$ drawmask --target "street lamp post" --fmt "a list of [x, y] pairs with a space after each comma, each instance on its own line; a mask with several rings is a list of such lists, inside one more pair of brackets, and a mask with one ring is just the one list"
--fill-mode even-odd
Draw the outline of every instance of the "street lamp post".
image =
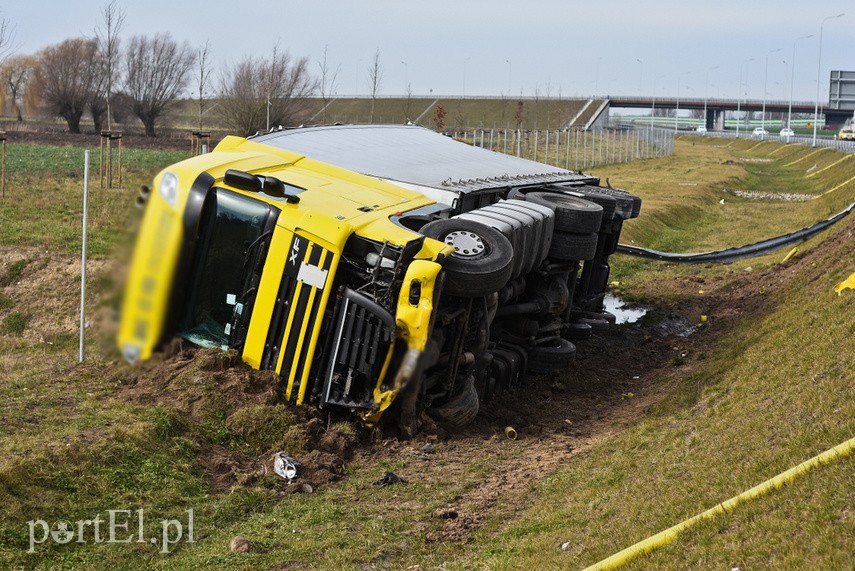
[[640, 72], [639, 89], [638, 96], [641, 97], [643, 92], [643, 62], [641, 59], [637, 58], [636, 57], [636, 61], [640, 64]]
[[738, 89], [737, 108], [737, 121], [736, 138], [739, 138], [739, 131], [741, 120], [740, 115], [740, 111], [742, 95], [742, 90], [744, 66], [748, 63], [754, 61], [754, 58], [750, 58], [744, 61], [743, 61], [740, 67], [740, 72]]
[[787, 123], [787, 128], [791, 130], [792, 101], [793, 99], [794, 72], [795, 64], [795, 55], [796, 45], [799, 40], [807, 39], [814, 36], [811, 34], [797, 38], [793, 43], [792, 57], [790, 69], [791, 78], [790, 85], [790, 90]]
[[830, 16], [823, 19], [820, 26], [819, 47], [816, 95], [812, 146], [815, 147], [817, 138], [817, 129], [819, 106], [819, 95], [820, 85], [821, 65], [822, 43], [823, 29], [824, 23], [829, 20], [839, 18], [845, 15], [845, 13], [841, 13], [834, 16]]
[[404, 95], [407, 95], [409, 85], [408, 74], [408, 67], [407, 62], [403, 61], [399, 62], [404, 66], [405, 72], [405, 88]]
[[464, 59], [463, 66], [463, 91], [462, 95], [465, 100], [466, 92], [466, 76], [467, 64], [470, 58], [472, 57], [468, 57]]
[[768, 56], [774, 53], [780, 52], [782, 48], [778, 48], [768, 52], [765, 57], [764, 80], [763, 101], [761, 117], [761, 129], [765, 130], [765, 114], [767, 95], [768, 69]]
[[678, 131], [678, 118], [679, 112], [680, 90], [680, 80], [682, 76], [690, 73], [689, 71], [685, 71], [678, 74], [677, 81], [677, 95], [675, 113], [675, 128], [674, 130], [676, 134]]
[[651, 115], [650, 124], [652, 129], [654, 123], [655, 110], [656, 90], [656, 80], [665, 77], [665, 75], [654, 76], [653, 85], [653, 93], [651, 111]]
[[512, 65], [510, 60], [508, 59], [505, 60], [508, 65], [508, 91], [510, 97], [511, 87]]
[[703, 117], [704, 125], [705, 129], [708, 121], [707, 118], [708, 88], [709, 90], [709, 72], [714, 70], [719, 69], [719, 66], [715, 66], [708, 69], [706, 73], [705, 85], [704, 106], [704, 110]]

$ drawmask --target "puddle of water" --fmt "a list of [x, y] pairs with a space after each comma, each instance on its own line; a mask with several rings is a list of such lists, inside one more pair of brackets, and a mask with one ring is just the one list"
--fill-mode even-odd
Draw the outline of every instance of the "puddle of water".
[[624, 306], [625, 302], [621, 299], [611, 293], [606, 293], [604, 300], [605, 311], [612, 313], [616, 318], [616, 324], [630, 324], [636, 322], [648, 312], [647, 308], [629, 308]]

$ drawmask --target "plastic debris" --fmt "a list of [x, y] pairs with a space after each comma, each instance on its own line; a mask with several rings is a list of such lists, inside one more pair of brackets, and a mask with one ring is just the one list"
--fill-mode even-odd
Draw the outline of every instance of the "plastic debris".
[[783, 259], [781, 263], [785, 263], [791, 259], [799, 252], [799, 247], [795, 247], [790, 250], [790, 251]]
[[384, 487], [395, 484], [404, 484], [409, 483], [405, 479], [400, 477], [391, 471], [387, 471], [384, 476], [377, 480], [372, 482], [372, 486], [377, 487]]
[[517, 438], [517, 431], [511, 426], [506, 426], [504, 430], [506, 437], [511, 440], [516, 440]]
[[852, 273], [847, 279], [842, 282], [838, 283], [835, 287], [835, 291], [838, 295], [842, 295], [842, 291], [846, 289], [851, 289], [855, 290], [855, 273]]
[[281, 477], [286, 480], [289, 484], [294, 482], [298, 475], [298, 469], [300, 465], [298, 461], [282, 452], [278, 452], [275, 456], [273, 464], [274, 472]]

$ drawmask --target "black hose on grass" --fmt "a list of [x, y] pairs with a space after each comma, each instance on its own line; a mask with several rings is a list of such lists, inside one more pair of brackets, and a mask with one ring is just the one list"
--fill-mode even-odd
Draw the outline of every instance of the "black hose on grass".
[[697, 253], [670, 253], [622, 244], [618, 245], [616, 252], [627, 255], [649, 259], [681, 263], [690, 263], [713, 262], [717, 263], [730, 262], [735, 260], [763, 255], [788, 246], [808, 239], [825, 230], [848, 215], [855, 207], [854, 202], [845, 209], [829, 218], [802, 229], [780, 236], [755, 243], [717, 251]]

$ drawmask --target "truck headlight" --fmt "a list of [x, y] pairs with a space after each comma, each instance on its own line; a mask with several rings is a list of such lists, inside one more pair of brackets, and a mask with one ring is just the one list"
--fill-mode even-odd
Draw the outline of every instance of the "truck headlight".
[[172, 208], [176, 208], [178, 193], [178, 177], [174, 174], [170, 172], [166, 172], [163, 176], [158, 187], [158, 192], [162, 198], [163, 198], [169, 203]]

